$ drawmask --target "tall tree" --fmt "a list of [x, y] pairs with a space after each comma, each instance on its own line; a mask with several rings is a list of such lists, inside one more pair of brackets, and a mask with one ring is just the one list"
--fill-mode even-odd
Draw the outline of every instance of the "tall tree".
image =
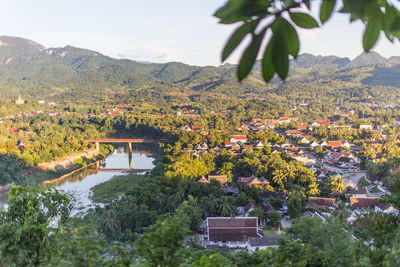
[[342, 193], [346, 192], [346, 182], [345, 184], [343, 177], [339, 175], [340, 176], [331, 176], [331, 181], [330, 183], [332, 187], [332, 192]]
[[3, 260], [11, 266], [15, 264], [18, 266], [39, 266], [52, 258], [53, 254], [57, 253], [58, 248], [57, 241], [71, 210], [71, 205], [68, 197], [54, 189], [39, 189], [12, 185], [11, 189], [9, 192], [8, 209], [0, 211], [0, 249]]

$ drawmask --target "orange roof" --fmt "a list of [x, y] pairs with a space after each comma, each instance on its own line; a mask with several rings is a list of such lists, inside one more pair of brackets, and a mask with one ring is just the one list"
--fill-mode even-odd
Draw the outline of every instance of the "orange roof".
[[385, 203], [382, 203], [378, 201], [378, 198], [370, 197], [350, 197], [350, 205], [353, 207], [358, 208], [369, 207], [371, 208], [375, 206], [379, 206], [380, 208], [386, 205]]
[[286, 130], [285, 133], [286, 134], [290, 135], [291, 134], [301, 134], [301, 132], [297, 130]]
[[235, 135], [232, 137], [236, 140], [246, 140], [246, 136], [244, 135]]
[[342, 146], [342, 145], [341, 141], [328, 141], [328, 145], [332, 147], [338, 147]]
[[336, 201], [335, 198], [330, 198], [314, 197], [309, 197], [309, 203], [312, 203], [318, 205], [328, 206], [332, 206], [335, 202]]

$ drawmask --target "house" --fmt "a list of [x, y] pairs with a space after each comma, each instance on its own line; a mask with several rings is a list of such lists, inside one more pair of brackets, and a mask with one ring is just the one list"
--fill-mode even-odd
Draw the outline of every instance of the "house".
[[206, 183], [210, 183], [213, 179], [218, 181], [222, 184], [220, 185], [224, 185], [228, 182], [227, 180], [227, 176], [225, 175], [209, 175], [206, 177], [202, 176], [198, 181], [199, 182]]
[[379, 198], [371, 197], [350, 197], [350, 205], [354, 208], [358, 209], [362, 209], [366, 208], [375, 209], [375, 207], [377, 207], [382, 210], [387, 204], [378, 201]]
[[332, 148], [332, 149], [342, 147], [342, 142], [340, 141], [328, 141], [328, 145], [326, 145]]
[[308, 126], [304, 125], [301, 125], [297, 127], [297, 130], [300, 131], [307, 131], [308, 130]]
[[309, 135], [305, 136], [303, 136], [303, 137], [300, 141], [300, 143], [305, 144], [309, 144], [310, 142], [310, 140], [311, 136]]
[[233, 145], [232, 143], [231, 149], [234, 151], [240, 151], [241, 147], [238, 143], [234, 143]]
[[265, 203], [263, 202], [260, 206], [261, 209], [264, 214], [267, 214], [272, 211], [276, 209], [269, 203]]
[[194, 149], [198, 151], [203, 151], [203, 152], [208, 150], [208, 145], [205, 143], [201, 144], [197, 144]]
[[285, 133], [287, 136], [293, 136], [291, 135], [297, 136], [302, 134], [301, 131], [297, 130], [286, 130]]
[[197, 132], [201, 130], [201, 127], [199, 126], [192, 126], [191, 130], [192, 128], [192, 131], [197, 131]]
[[347, 189], [347, 192], [351, 197], [356, 198], [363, 198], [367, 197], [367, 191], [365, 187], [357, 187], [359, 186], [353, 187], [349, 186]]
[[263, 233], [261, 229], [259, 229], [258, 221], [258, 217], [207, 217], [207, 240], [210, 244], [227, 243], [227, 245], [235, 245], [236, 242], [244, 242], [247, 238], [256, 237], [264, 237]]
[[333, 161], [335, 163], [348, 163], [350, 164], [359, 163], [359, 159], [354, 156], [353, 154], [349, 153], [345, 153], [335, 152], [330, 155], [330, 157]]
[[319, 144], [321, 146], [319, 147], [324, 147], [329, 145], [327, 142], [323, 141]]
[[227, 195], [235, 196], [238, 195], [239, 191], [240, 190], [236, 187], [230, 186], [225, 186], [221, 187], [221, 190]]
[[228, 147], [226, 148], [231, 147], [232, 147], [232, 143], [230, 142], [226, 142], [224, 143], [225, 147]]
[[315, 122], [319, 125], [329, 125], [330, 123], [330, 121], [320, 120], [322, 121], [317, 121]]
[[314, 141], [310, 144], [310, 148], [313, 150], [317, 147], [321, 146], [317, 143], [319, 142]]
[[19, 130], [17, 129], [19, 128], [8, 128], [7, 130], [12, 133], [15, 134], [17, 134]]
[[243, 150], [252, 150], [253, 149], [253, 145], [249, 144], [247, 145], [243, 145]]
[[364, 129], [362, 130], [366, 129], [371, 130], [373, 129], [372, 125], [368, 124], [361, 124], [363, 125], [359, 125], [359, 129]]
[[255, 185], [261, 186], [264, 187], [268, 185], [269, 185], [269, 181], [264, 178], [265, 177], [258, 178], [253, 175], [254, 176], [248, 177], [241, 177], [238, 182], [243, 183], [251, 187]]
[[21, 141], [19, 141], [19, 143], [17, 145], [18, 148], [23, 149], [25, 148], [25, 144]]
[[351, 146], [349, 142], [345, 141], [341, 141], [341, 146], [345, 148], [350, 148], [350, 146]]
[[239, 143], [239, 142], [243, 144], [247, 142], [247, 139], [245, 135], [233, 135], [232, 137], [231, 135], [230, 142], [233, 143]]
[[287, 117], [282, 117], [278, 119], [278, 124], [290, 123], [291, 119]]
[[258, 141], [255, 146], [257, 149], [262, 149], [264, 146], [264, 144], [260, 141]]
[[308, 203], [306, 206], [306, 208], [310, 208], [316, 210], [323, 210], [327, 208], [332, 207], [336, 204], [336, 199], [334, 198], [313, 197], [312, 197], [309, 197]]
[[186, 125], [181, 129], [187, 131], [192, 131], [192, 129], [189, 125]]
[[265, 199], [272, 197], [276, 198], [280, 198], [282, 201], [286, 201], [288, 198], [288, 194], [283, 192], [275, 191], [263, 191], [262, 194], [262, 198]]

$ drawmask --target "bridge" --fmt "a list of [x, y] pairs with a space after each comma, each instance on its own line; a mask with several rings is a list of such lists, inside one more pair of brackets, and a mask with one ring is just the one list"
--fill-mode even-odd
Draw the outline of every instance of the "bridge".
[[96, 149], [99, 153], [100, 148], [99, 145], [101, 143], [128, 143], [129, 148], [129, 152], [132, 153], [132, 143], [170, 143], [174, 142], [174, 141], [166, 139], [121, 139], [113, 138], [115, 139], [109, 138], [105, 138], [107, 139], [88, 139], [89, 142], [95, 142], [96, 144]]
[[[132, 143], [173, 143], [174, 141], [167, 139], [147, 139], [141, 138], [143, 139], [136, 138], [138, 139], [128, 138], [104, 138], [102, 139], [88, 139], [89, 142], [95, 142], [96, 144], [96, 149], [99, 153], [100, 151], [100, 143], [128, 143], [129, 151], [129, 168], [128, 170], [118, 169], [120, 170], [115, 169], [114, 171], [119, 171], [124, 172], [122, 171], [131, 172], [139, 172], [148, 171], [146, 170], [133, 170], [132, 165]], [[100, 169], [100, 166], [98, 160], [96, 163], [96, 171], [108, 171], [112, 172], [114, 170], [108, 169]]]
[[116, 169], [107, 168], [103, 169], [86, 169], [90, 172], [117, 172], [128, 173], [126, 172], [132, 173], [136, 173], [149, 172], [152, 170], [150, 169]]

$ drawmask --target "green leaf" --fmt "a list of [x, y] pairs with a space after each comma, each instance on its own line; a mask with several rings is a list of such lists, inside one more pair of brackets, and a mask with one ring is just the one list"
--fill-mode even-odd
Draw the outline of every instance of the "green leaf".
[[238, 67], [237, 73], [239, 81], [243, 80], [250, 72], [252, 68], [257, 57], [258, 53], [263, 37], [264, 36], [267, 29], [267, 27], [263, 29], [263, 30], [260, 34], [254, 35], [253, 34], [253, 39], [249, 46], [248, 46], [243, 54]]
[[380, 32], [380, 28], [378, 24], [371, 21], [367, 24], [366, 29], [364, 33], [363, 40], [363, 47], [366, 52], [368, 52], [373, 46], [376, 42], [379, 36]]
[[320, 19], [321, 23], [325, 23], [331, 15], [334, 9], [336, 4], [336, 0], [323, 0], [320, 10]]
[[278, 34], [278, 31], [282, 39], [279, 41], [283, 43], [286, 43], [288, 49], [288, 53], [292, 55], [296, 58], [298, 56], [299, 50], [299, 44], [300, 46], [298, 35], [294, 27], [285, 19], [281, 17], [279, 17], [274, 23], [271, 27], [274, 33], [274, 34]]
[[220, 23], [228, 24], [230, 23], [234, 23], [245, 19], [246, 18], [242, 15], [241, 8], [245, 1], [246, 0], [229, 0], [226, 4], [217, 10], [214, 15], [215, 17], [220, 18]]
[[234, 33], [233, 33], [228, 41], [225, 46], [222, 55], [222, 61], [223, 63], [236, 48], [248, 33], [251, 33], [257, 25], [258, 21], [254, 21], [252, 22], [243, 24], [243, 25], [236, 29]]
[[371, 5], [367, 6], [366, 10], [367, 12], [368, 20], [365, 31], [363, 37], [363, 47], [366, 52], [370, 51], [370, 50], [374, 45], [376, 42], [378, 38], [383, 25], [383, 15], [381, 11], [378, 6], [372, 5], [376, 3], [371, 3]]
[[254, 17], [258, 17], [262, 18], [270, 13], [266, 10], [270, 5], [269, 1], [261, 0], [229, 0], [224, 6], [218, 9], [214, 15], [220, 19], [220, 23], [228, 24], [233, 23], [240, 21], [246, 21]]
[[318, 23], [317, 22], [314, 18], [309, 15], [304, 13], [294, 12], [289, 12], [290, 17], [293, 22], [300, 27], [305, 28], [313, 28], [318, 27]]
[[398, 36], [400, 32], [400, 13], [397, 9], [392, 6], [387, 2], [386, 1], [385, 10], [385, 14], [383, 18], [383, 28], [386, 36], [392, 43], [394, 40], [394, 38]]
[[274, 65], [272, 61], [272, 52], [274, 44], [274, 39], [271, 39], [269, 43], [266, 47], [263, 57], [262, 62], [262, 74], [265, 81], [268, 82], [273, 78], [275, 72]]
[[274, 65], [274, 67], [280, 78], [283, 80], [287, 77], [289, 65], [289, 61], [288, 56], [289, 50], [286, 42], [282, 42], [279, 40], [284, 40], [285, 36], [283, 32], [281, 31], [276, 32], [278, 33], [274, 33], [273, 37], [274, 39], [274, 43], [272, 53], [272, 61]]
[[308, 9], [309, 10], [311, 10], [311, 7], [310, 0], [304, 0], [303, 2], [306, 6]]

